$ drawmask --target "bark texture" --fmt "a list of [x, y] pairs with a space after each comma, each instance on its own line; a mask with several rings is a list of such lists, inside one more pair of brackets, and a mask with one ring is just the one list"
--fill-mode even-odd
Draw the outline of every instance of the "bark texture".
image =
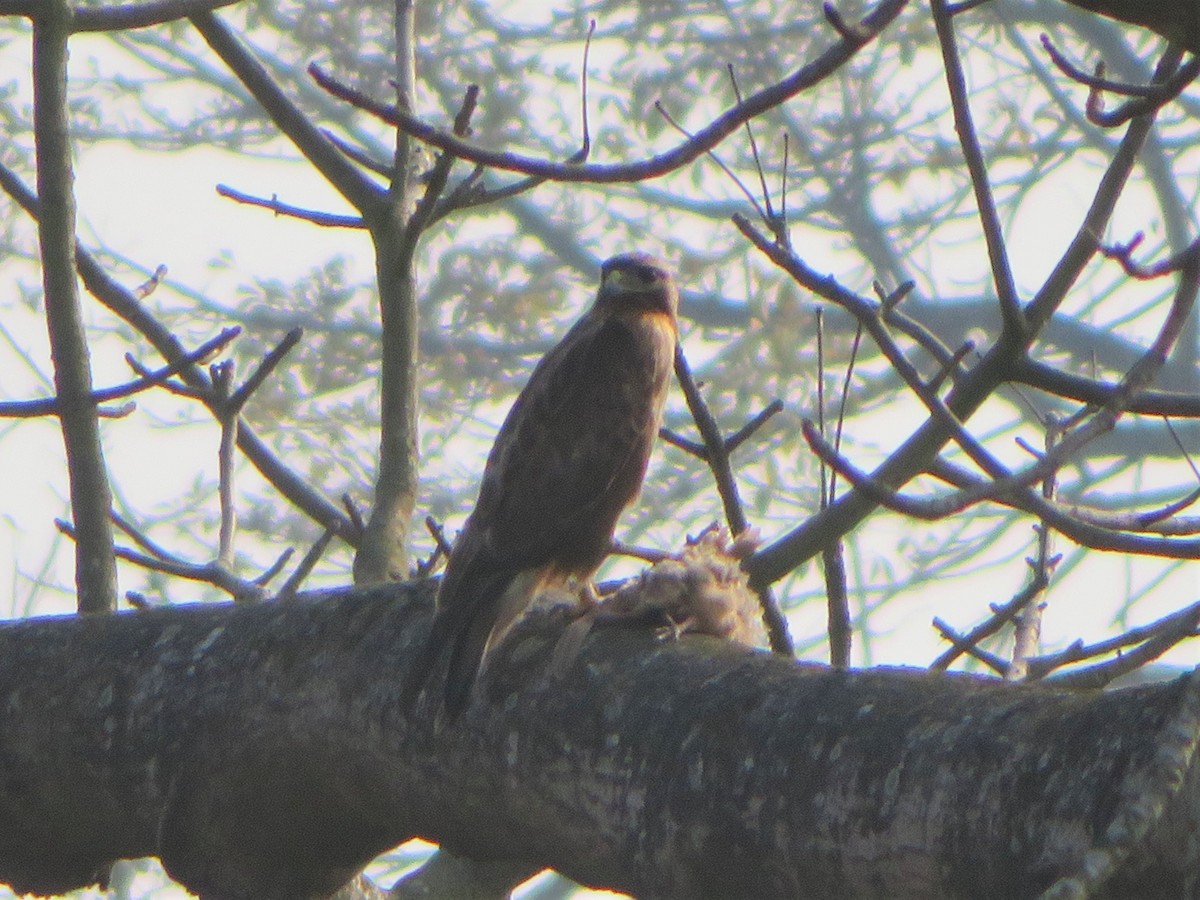
[[432, 711], [441, 693], [438, 673], [410, 711], [400, 701], [408, 661], [429, 625], [430, 587], [386, 585], [250, 606], [203, 605], [98, 617], [24, 620], [0, 628], [0, 879], [20, 891], [59, 892], [97, 880], [115, 858], [157, 855], [180, 883], [208, 898], [294, 899], [330, 895], [373, 856], [415, 834], [430, 837], [460, 855], [547, 864], [584, 883], [608, 886], [644, 897], [973, 897], [1194, 896], [1200, 791], [1193, 759], [1200, 706], [1198, 678], [1104, 693], [1077, 693], [905, 670], [838, 671], [796, 664], [700, 635], [664, 642], [642, 627], [595, 627], [567, 673], [548, 679], [545, 666], [566, 618], [559, 609], [537, 613], [498, 651], [466, 712], [450, 725]]

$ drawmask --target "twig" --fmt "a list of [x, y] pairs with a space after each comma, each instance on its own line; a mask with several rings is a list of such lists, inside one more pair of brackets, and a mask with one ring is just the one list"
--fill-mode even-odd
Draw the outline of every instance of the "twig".
[[264, 587], [280, 573], [294, 554], [294, 548], [289, 547], [284, 550], [270, 567], [252, 581], [257, 586]]
[[309, 549], [293, 572], [281, 587], [275, 599], [281, 601], [292, 599], [298, 594], [300, 587], [309, 576], [335, 536], [332, 530], [326, 529], [317, 540]]
[[277, 195], [272, 195], [269, 200], [244, 193], [224, 184], [216, 184], [216, 190], [219, 195], [241, 203], [271, 210], [275, 215], [299, 219], [321, 227], [365, 229], [366, 225], [362, 217], [342, 215], [318, 211], [295, 206], [279, 201]]
[[[825, 418], [826, 403], [825, 396], [824, 310], [818, 306], [815, 312], [815, 326], [817, 349], [817, 377], [816, 381], [817, 399], [817, 418], [816, 429], [823, 437], [826, 431]], [[819, 508], [823, 510], [832, 502], [831, 486], [827, 471], [827, 461], [818, 455], [820, 489]]]
[[1200, 533], [1200, 517], [1175, 518], [1179, 512], [1192, 506], [1200, 499], [1200, 487], [1180, 499], [1155, 509], [1139, 512], [1102, 512], [1092, 507], [1078, 504], [1058, 504], [1063, 510], [1082, 522], [1114, 530], [1171, 535], [1183, 535]]
[[179, 562], [183, 560], [171, 553], [155, 542], [146, 534], [138, 529], [114, 510], [110, 512], [112, 520], [116, 526], [146, 552], [159, 559]]
[[773, 417], [784, 409], [784, 402], [776, 397], [761, 411], [749, 420], [741, 429], [724, 439], [726, 450], [731, 454], [762, 427]]
[[210, 46], [251, 94], [263, 107], [276, 125], [316, 169], [356, 210], [365, 216], [382, 211], [387, 202], [385, 192], [345, 157], [297, 105], [285, 94], [280, 86], [231, 30], [210, 11], [190, 15], [190, 20]]
[[1182, 79], [1186, 87], [1185, 71], [1182, 69], [1165, 82], [1146, 85], [1139, 85], [1108, 80], [1103, 77], [1105, 68], [1103, 62], [1098, 62], [1094, 74], [1088, 74], [1069, 61], [1064, 53], [1057, 48], [1047, 34], [1043, 33], [1040, 38], [1043, 47], [1056, 67], [1071, 79], [1093, 91], [1113, 93], [1123, 96], [1134, 97], [1154, 100], [1163, 97], [1172, 87], [1175, 82]]
[[351, 495], [347, 493], [342, 495], [342, 502], [352, 529], [360, 537], [366, 526], [361, 512]]
[[452, 547], [450, 543], [446, 538], [443, 526], [434, 520], [432, 516], [427, 516], [425, 520], [426, 527], [430, 534], [434, 538], [436, 549], [447, 559], [452, 551]]
[[[839, 404], [837, 421], [835, 427], [834, 448], [840, 452], [846, 413], [850, 392], [850, 386], [862, 336], [862, 326], [860, 322], [856, 322], [855, 334], [852, 343], [850, 356], [847, 365]], [[836, 497], [836, 472], [831, 476], [829, 492], [831, 500]]]
[[927, 389], [933, 393], [939, 392], [946, 379], [952, 375], [966, 357], [975, 349], [974, 341], [966, 340], [954, 354], [948, 363], [939, 367], [939, 372], [927, 383]]
[[949, 641], [956, 652], [970, 656], [979, 661], [998, 674], [1005, 675], [1009, 670], [1010, 666], [1004, 659], [979, 647], [969, 639], [960, 635], [941, 619], [936, 617], [931, 621], [934, 627], [942, 637]]
[[821, 555], [827, 605], [827, 631], [830, 649], [830, 665], [836, 669], [847, 669], [850, 664], [853, 634], [849, 605], [844, 557], [843, 544], [840, 538], [825, 546]]
[[[1029, 584], [1003, 606], [993, 608], [993, 615], [987, 620], [974, 628], [965, 636], [954, 640], [954, 646], [939, 656], [928, 668], [932, 671], [944, 671], [964, 652], [969, 652], [969, 647], [975, 647], [982, 641], [998, 632], [1016, 616], [1025, 606], [1034, 601], [1046, 587], [1045, 573], [1034, 570]], [[1008, 665], [1002, 662], [997, 671], [1004, 672]]]
[[[116, 557], [147, 569], [186, 579], [210, 584], [228, 593], [237, 603], [262, 599], [265, 594], [263, 588], [253, 582], [238, 577], [216, 562], [200, 565], [185, 562], [169, 554], [164, 557], [139, 552], [125, 547], [118, 546], [114, 548]], [[55, 524], [59, 531], [68, 537], [75, 539], [75, 531], [70, 523], [56, 519]]]
[[832, 3], [826, 2], [822, 6], [824, 16], [827, 22], [838, 34], [843, 40], [851, 43], [865, 39], [869, 35], [864, 35], [860, 26], [847, 24], [840, 13]]
[[610, 548], [610, 554], [625, 556], [654, 564], [669, 559], [677, 558], [677, 554], [653, 548], [649, 548], [632, 545], [614, 539]]
[[[1014, 362], [1011, 381], [1034, 387], [1060, 397], [1095, 406], [1103, 406], [1111, 403], [1120, 385], [1060, 370], [1050, 365], [1032, 360], [1026, 359]], [[1128, 412], [1144, 415], [1175, 416], [1186, 418], [1200, 418], [1200, 395], [1142, 389], [1128, 398], [1125, 407]]]
[[427, 558], [417, 563], [412, 574], [414, 578], [421, 579], [429, 577], [436, 569], [439, 562], [444, 558], [448, 559], [452, 548], [445, 537], [443, 527], [431, 516], [426, 516], [425, 521], [426, 528], [434, 539], [435, 545], [433, 550]]
[[1046, 681], [1060, 687], [1091, 689], [1102, 688], [1118, 677], [1138, 669], [1157, 658], [1184, 640], [1196, 635], [1196, 630], [1200, 622], [1200, 610], [1195, 605], [1186, 610], [1191, 615], [1183, 617], [1172, 627], [1155, 636], [1133, 650], [1111, 660], [1078, 670], [1048, 677]]
[[1108, 245], [1100, 244], [1097, 251], [1106, 258], [1119, 262], [1126, 274], [1135, 279], [1145, 281], [1155, 279], [1184, 269], [1187, 264], [1188, 255], [1195, 252], [1195, 245], [1191, 246], [1178, 254], [1151, 266], [1145, 266], [1136, 262], [1132, 257], [1133, 251], [1144, 241], [1144, 234], [1138, 231], [1130, 241], [1125, 244]]
[[303, 329], [297, 327], [289, 331], [275, 348], [269, 351], [253, 372], [239, 388], [229, 396], [225, 402], [228, 415], [239, 415], [250, 397], [270, 375], [284, 358], [299, 342], [303, 336]]
[[217, 399], [218, 421], [220, 428], [220, 438], [218, 452], [218, 490], [220, 517], [217, 559], [218, 564], [226, 569], [232, 567], [237, 520], [236, 505], [234, 495], [234, 474], [235, 450], [238, 425], [238, 411], [231, 401], [230, 392], [236, 369], [235, 360], [229, 360], [210, 368], [214, 395]]
[[[708, 149], [706, 154], [736, 186], [749, 201], [762, 221], [774, 230], [774, 224], [772, 219], [759, 203], [753, 193], [729, 166], [723, 162], [713, 149]], [[672, 128], [690, 140], [695, 140], [695, 136], [682, 127], [671, 115], [666, 109], [661, 100], [655, 100], [654, 105], [656, 110]]]
[[322, 134], [329, 140], [345, 155], [350, 159], [372, 172], [388, 179], [394, 178], [395, 173], [392, 165], [381, 162], [377, 160], [364, 150], [355, 146], [328, 129], [322, 129]]
[[[1140, 555], [1180, 559], [1196, 558], [1200, 553], [1200, 541], [1182, 541], [1171, 538], [1147, 538], [1132, 536], [1072, 516], [1073, 507], [1048, 503], [1033, 491], [1017, 491], [1010, 495], [996, 498], [996, 502], [1019, 509], [1044, 520], [1073, 541], [1087, 548]], [[959, 487], [979, 486], [983, 483], [979, 477], [939, 457], [928, 467], [929, 473], [942, 480]]]
[[659, 436], [666, 442], [703, 461], [707, 462], [708, 456], [707, 447], [703, 444], [692, 441], [663, 426], [659, 431]]
[[911, 517], [931, 521], [945, 517], [985, 498], [1017, 508], [1043, 519], [1072, 540], [1089, 548], [1150, 556], [1190, 559], [1200, 555], [1200, 541], [1184, 541], [1167, 538], [1134, 537], [1076, 520], [1067, 511], [1047, 502], [1030, 491], [1021, 489], [1025, 479], [1008, 474], [998, 476], [999, 481], [986, 481], [940, 458], [931, 464], [928, 470], [937, 477], [962, 488], [960, 493], [949, 498], [919, 499], [905, 496], [885, 482], [860, 470], [836, 453], [810, 421], [802, 424], [804, 436], [814, 452], [822, 456], [872, 502]]
[[[1028, 675], [1028, 662], [1039, 650], [1044, 605], [1032, 598], [1014, 616], [1014, 641], [1010, 664], [1005, 673], [1006, 681], [1024, 681]], [[1061, 557], [1052, 553], [1053, 531], [1044, 520], [1035, 526], [1037, 537], [1037, 553], [1035, 558], [1025, 560], [1036, 574], [1035, 580], [1048, 586], [1052, 575]], [[1042, 417], [1046, 422], [1045, 447], [1048, 452], [1059, 440], [1061, 433], [1059, 423], [1052, 418]], [[1057, 489], [1056, 475], [1052, 473], [1043, 480], [1042, 497], [1048, 502], [1054, 501]]]
[[[413, 242], [430, 225], [437, 204], [445, 188], [456, 157], [448, 151], [439, 156], [428, 176], [426, 188], [406, 226], [406, 242]], [[479, 86], [471, 83], [466, 89], [462, 103], [453, 123], [453, 130], [456, 135], [463, 136], [470, 135], [469, 123], [478, 103]]]
[[141, 300], [151, 295], [161, 283], [169, 271], [166, 265], [160, 264], [156, 268], [151, 277], [133, 290], [134, 296]]
[[[472, 172], [435, 206], [430, 214], [426, 227], [455, 211], [505, 200], [526, 192], [544, 183], [544, 178], [533, 176], [522, 178], [500, 188], [488, 189], [480, 183], [486, 167], [477, 162]], [[594, 18], [590, 23], [584, 46], [581, 74], [581, 87], [580, 96], [582, 137], [579, 149], [566, 159], [568, 164], [581, 164], [589, 158], [591, 146], [590, 125], [588, 106], [588, 73], [591, 44], [596, 24]], [[466, 138], [470, 133], [465, 127], [460, 131], [457, 124], [462, 115], [461, 109], [454, 130], [455, 137]], [[443, 151], [453, 158], [451, 151]]]
[[1184, 446], [1176, 430], [1168, 417], [1164, 416], [1163, 421], [1175, 445], [1187, 462], [1198, 482], [1200, 482], [1200, 470], [1197, 466], [1191, 455]]
[[[1090, 89], [1085, 111], [1087, 119], [1093, 124], [1105, 128], [1119, 127], [1134, 118], [1152, 113], [1180, 95], [1183, 91], [1200, 73], [1200, 57], [1194, 56], [1171, 77], [1161, 82], [1157, 92], [1130, 100], [1111, 112], [1104, 111], [1103, 92], [1094, 86]], [[1097, 75], [1102, 74], [1102, 65], [1097, 65]]]

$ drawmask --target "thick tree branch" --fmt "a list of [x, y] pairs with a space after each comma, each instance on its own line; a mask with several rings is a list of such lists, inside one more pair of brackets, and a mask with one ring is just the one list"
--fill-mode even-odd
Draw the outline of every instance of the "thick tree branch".
[[1200, 683], [1195, 675], [1167, 684], [1102, 694], [907, 671], [840, 672], [795, 664], [703, 636], [658, 643], [648, 629], [594, 627], [579, 662], [553, 681], [545, 669], [565, 620], [558, 609], [534, 615], [502, 648], [470, 707], [455, 726], [432, 720], [429, 699], [410, 714], [397, 703], [431, 609], [431, 586], [395, 585], [247, 606], [209, 605], [151, 610], [101, 618], [28, 620], [0, 625], [0, 821], [11, 824], [0, 850], [0, 878], [22, 891], [58, 892], [90, 882], [114, 857], [159, 855], [174, 878], [203, 895], [260, 900], [326, 896], [379, 852], [417, 833], [476, 859], [501, 858], [551, 866], [581, 882], [648, 896], [976, 896], [979, 883], [1003, 897], [1105, 887], [1115, 896], [1141, 882], [1177, 895], [1196, 862], [1193, 841], [1200, 789], [1194, 752], [1200, 729]]

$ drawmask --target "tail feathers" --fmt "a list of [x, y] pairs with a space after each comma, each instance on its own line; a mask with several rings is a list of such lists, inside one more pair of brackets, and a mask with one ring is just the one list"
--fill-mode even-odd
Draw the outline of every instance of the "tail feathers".
[[412, 707], [427, 684], [440, 657], [447, 638], [445, 620], [436, 612], [429, 631], [416, 653], [413, 661], [409, 667], [408, 676], [401, 695], [401, 702], [406, 709]]
[[452, 649], [445, 682], [445, 707], [449, 717], [456, 718], [468, 704], [473, 686], [481, 670], [494, 624], [494, 611], [496, 607], [496, 597], [485, 599], [480, 598], [480, 607], [465, 628], [457, 636]]
[[449, 595], [444, 590], [439, 593], [437, 609], [427, 638], [410, 670], [411, 674], [403, 695], [406, 706], [411, 706], [433, 675], [443, 654], [449, 649], [450, 656], [444, 691], [446, 711], [452, 717], [456, 717], [467, 705], [473, 685], [481, 669], [484, 657], [496, 640], [495, 632], [502, 626], [506, 632], [509, 624], [501, 621], [507, 595], [517, 573], [510, 572], [494, 572], [480, 578], [458, 580]]

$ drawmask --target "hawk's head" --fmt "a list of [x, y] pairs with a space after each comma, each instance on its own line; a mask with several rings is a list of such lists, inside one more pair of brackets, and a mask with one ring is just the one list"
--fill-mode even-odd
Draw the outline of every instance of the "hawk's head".
[[596, 303], [597, 310], [615, 313], [655, 312], [667, 315], [673, 322], [677, 314], [678, 304], [678, 292], [672, 273], [663, 261], [645, 253], [628, 253], [614, 256], [601, 265], [601, 281]]

